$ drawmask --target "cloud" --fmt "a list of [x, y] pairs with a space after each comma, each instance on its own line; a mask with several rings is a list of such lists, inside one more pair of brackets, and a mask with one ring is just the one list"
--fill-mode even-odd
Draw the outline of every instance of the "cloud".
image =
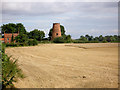
[[[66, 30], [66, 34], [71, 34], [73, 38], [79, 38], [79, 36], [83, 34], [83, 35], [88, 33], [89, 34], [97, 35], [102, 34], [115, 34], [118, 26], [117, 25], [118, 10], [117, 3], [115, 2], [110, 3], [106, 2], [100, 2], [102, 3], [94, 2], [95, 3], [87, 2], [18, 2], [3, 2], [2, 5], [2, 11], [3, 19], [3, 23], [11, 23], [9, 22], [16, 23], [20, 23], [20, 22], [24, 24], [28, 32], [36, 28], [40, 30], [44, 30], [46, 32], [46, 36], [48, 34], [49, 30], [52, 26], [52, 23], [57, 22], [61, 23], [65, 28]], [[52, 0], [54, 1], [56, 0]]]
[[117, 3], [89, 3], [91, 2], [87, 3], [80, 3], [72, 2], [74, 3], [70, 2], [36, 2], [38, 3], [32, 2], [22, 2], [18, 3], [14, 2], [10, 3], [12, 2], [6, 3], [5, 1], [2, 5], [2, 14], [17, 15], [26, 15], [31, 16], [36, 15], [34, 16], [45, 15], [52, 15], [61, 14], [69, 12], [78, 10], [78, 8], [80, 12], [79, 13], [81, 14], [86, 12], [87, 13], [92, 13], [96, 14], [105, 13], [107, 12], [108, 13], [112, 11], [117, 12], [117, 10], [115, 8], [117, 7]]
[[120, 0], [5, 0], [2, 2], [118, 2]]
[[2, 6], [2, 12], [3, 14], [18, 15], [29, 15], [27, 16], [34, 15], [38, 16], [41, 15], [48, 15], [53, 14], [51, 15], [55, 14], [59, 14], [67, 12], [71, 9], [69, 8], [73, 8], [71, 7], [69, 7], [71, 3], [67, 4], [69, 3], [63, 3], [53, 2], [47, 3], [49, 2], [44, 3], [46, 2], [34, 3], [30, 2], [26, 3], [22, 3], [22, 2], [20, 3], [3, 3]]

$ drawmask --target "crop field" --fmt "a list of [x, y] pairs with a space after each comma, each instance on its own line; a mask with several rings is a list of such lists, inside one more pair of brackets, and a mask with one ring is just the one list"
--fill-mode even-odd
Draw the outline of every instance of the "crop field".
[[86, 43], [84, 44], [40, 44], [37, 46], [22, 47], [6, 48], [6, 52], [8, 55], [12, 55], [12, 57], [18, 59], [18, 62], [19, 66], [22, 70], [25, 75], [26, 78], [22, 79], [19, 79], [17, 83], [15, 83], [15, 87], [20, 88], [117, 88], [118, 86], [118, 44], [116, 43]]

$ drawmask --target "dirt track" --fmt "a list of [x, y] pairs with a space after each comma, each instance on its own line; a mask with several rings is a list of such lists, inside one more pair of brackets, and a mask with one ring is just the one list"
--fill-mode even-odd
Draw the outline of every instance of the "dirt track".
[[18, 62], [21, 68], [26, 76], [26, 78], [18, 81], [15, 85], [18, 88], [100, 88], [117, 88], [118, 86], [118, 49], [117, 44], [112, 43], [114, 44], [39, 44], [38, 46], [26, 47], [7, 48], [5, 52], [9, 54], [7, 55], [13, 55], [14, 58], [18, 58]]

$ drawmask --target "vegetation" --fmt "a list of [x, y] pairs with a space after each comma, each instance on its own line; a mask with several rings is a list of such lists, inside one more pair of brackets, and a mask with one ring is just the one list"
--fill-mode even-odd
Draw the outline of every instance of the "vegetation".
[[19, 34], [16, 38], [15, 36], [15, 40], [18, 46], [21, 45], [26, 46], [28, 41], [28, 36], [25, 34]]
[[53, 42], [56, 43], [64, 43], [65, 42], [63, 38], [62, 37], [58, 37], [54, 39]]
[[7, 42], [6, 47], [16, 47], [19, 46], [15, 43], [8, 43]]
[[2, 89], [2, 58], [1, 60], [2, 56], [1, 53], [2, 55], [2, 45], [0, 40], [0, 89]]
[[82, 36], [80, 36], [80, 38], [76, 40], [72, 41], [75, 43], [96, 43], [101, 42], [101, 43], [114, 42], [119, 42], [119, 40], [120, 36], [114, 35], [113, 37], [112, 35], [108, 36], [104, 36], [100, 35], [99, 37], [94, 37], [87, 34], [88, 35]]
[[18, 78], [24, 78], [24, 76], [21, 70], [18, 66], [17, 64], [17, 60], [12, 58], [11, 56], [7, 56], [5, 53], [5, 47], [6, 46], [2, 45], [2, 87], [3, 89], [9, 87], [9, 88], [13, 88], [14, 86], [13, 82], [16, 82]]
[[14, 37], [12, 33], [11, 41], [13, 44], [14, 41]]
[[29, 39], [27, 43], [28, 43], [29, 46], [34, 46], [38, 44], [37, 40], [35, 39]]
[[[17, 80], [17, 78], [22, 78], [25, 76], [22, 73], [21, 68], [20, 70], [17, 64], [17, 60], [12, 58], [11, 56], [7, 56], [5, 53], [5, 46], [7, 47], [10, 46], [14, 47], [21, 46], [34, 46], [38, 44], [39, 43], [53, 43], [51, 42], [58, 43], [97, 43], [101, 42], [99, 43], [116, 42], [120, 42], [120, 36], [116, 35], [112, 36], [112, 35], [107, 36], [103, 36], [101, 35], [97, 37], [95, 37], [88, 35], [88, 34], [84, 36], [80, 36], [80, 38], [78, 39], [74, 39], [76, 40], [71, 39], [71, 35], [67, 35], [65, 34], [65, 30], [64, 26], [60, 25], [61, 31], [61, 37], [58, 37], [53, 40], [54, 41], [48, 41], [51, 39], [53, 28], [51, 28], [49, 34], [49, 38], [45, 38], [44, 39], [45, 35], [44, 31], [41, 31], [37, 29], [32, 30], [34, 31], [27, 32], [23, 24], [19, 23], [15, 24], [11, 23], [7, 24], [4, 25], [3, 23], [2, 27], [1, 25], [2, 31], [3, 34], [5, 30], [6, 33], [18, 33], [19, 31], [19, 35], [18, 36], [14, 38], [14, 37], [12, 34], [11, 41], [13, 43], [7, 44], [6, 43], [4, 47], [4, 44], [3, 44], [1, 53], [2, 55], [1, 59], [2, 63], [2, 82], [3, 88], [10, 87], [14, 87], [13, 82], [16, 82]], [[13, 42], [15, 41], [16, 43]]]
[[[52, 43], [50, 42], [59, 43], [100, 43], [115, 42], [119, 42], [119, 40], [120, 36], [116, 35], [112, 36], [113, 35], [107, 36], [103, 36], [101, 35], [97, 37], [94, 37], [87, 34], [88, 35], [83, 36], [83, 35], [79, 37], [81, 38], [77, 39], [74, 39], [76, 40], [71, 39], [71, 35], [67, 35], [65, 34], [65, 30], [64, 26], [60, 25], [61, 31], [61, 37], [56, 38], [52, 41], [49, 40], [51, 40], [53, 28], [51, 28], [48, 35], [50, 36], [48, 38], [44, 38], [45, 36], [45, 35], [44, 31], [41, 31], [37, 29], [32, 30], [34, 31], [27, 32], [23, 24], [19, 23], [15, 24], [11, 23], [7, 24], [5, 24], [4, 26], [4, 24], [1, 26], [2, 30], [2, 34], [5, 30], [6, 33], [15, 33], [19, 32], [19, 35], [16, 37], [14, 38], [12, 35], [11, 42], [13, 43], [9, 44], [6, 44], [6, 46], [26, 46], [37, 45], [39, 43]], [[13, 42], [16, 41], [16, 43]]]
[[[15, 24], [11, 23], [7, 24], [4, 25], [3, 23], [2, 27], [1, 25], [2, 31], [3, 34], [5, 30], [6, 33], [18, 33], [19, 31], [19, 35], [18, 36], [14, 38], [12, 34], [11, 41], [13, 43], [7, 44], [6, 43], [7, 48], [9, 46], [14, 46], [12, 47], [19, 46], [26, 46], [37, 45], [38, 43], [38, 41], [42, 41], [44, 39], [45, 35], [44, 31], [41, 31], [37, 29], [32, 30], [34, 31], [27, 32], [24, 26], [22, 25], [24, 24], [19, 23]], [[15, 44], [14, 42], [15, 40]]]
[[24, 25], [20, 23], [14, 24], [15, 23], [11, 23], [7, 24], [3, 24], [2, 27], [1, 25], [2, 31], [3, 34], [5, 30], [6, 33], [18, 33], [18, 32], [23, 34], [27, 34], [25, 33], [27, 32], [24, 26], [22, 26]]
[[45, 33], [44, 32], [37, 29], [32, 30], [34, 31], [30, 31], [30, 33], [28, 33], [28, 38], [31, 39], [35, 39], [39, 41], [43, 40], [44, 36], [45, 38]]
[[[58, 37], [53, 40], [54, 43], [71, 43], [72, 42], [71, 35], [67, 35], [65, 34], [65, 30], [64, 26], [60, 25], [61, 31], [61, 37]], [[48, 33], [49, 37], [49, 40], [51, 40], [53, 28], [51, 28], [49, 34]]]

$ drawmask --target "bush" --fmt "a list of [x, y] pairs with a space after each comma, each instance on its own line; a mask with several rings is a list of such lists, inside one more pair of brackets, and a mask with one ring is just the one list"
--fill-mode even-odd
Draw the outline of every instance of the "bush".
[[64, 43], [65, 42], [63, 38], [62, 37], [58, 37], [54, 39], [53, 42], [56, 43]]
[[3, 54], [4, 51], [2, 49], [2, 87], [3, 89], [7, 87], [12, 88], [10, 87], [14, 87], [13, 82], [16, 82], [17, 80], [17, 78], [24, 78], [24, 76], [21, 70], [21, 68], [20, 70], [17, 64], [17, 60], [11, 58], [11, 56], [7, 56], [4, 52]]
[[71, 42], [76, 43], [85, 43], [85, 41], [79, 40], [74, 40]]
[[106, 43], [108, 42], [105, 40], [101, 42]]
[[45, 43], [43, 44], [48, 43], [53, 43], [51, 41], [47, 40], [41, 40], [43, 41], [39, 41], [39, 43]]
[[7, 42], [6, 47], [16, 47], [18, 45], [15, 43], [8, 43]]
[[33, 46], [38, 45], [38, 43], [36, 39], [34, 39], [33, 42]]
[[65, 43], [72, 43], [72, 40], [65, 40]]
[[29, 39], [28, 42], [29, 47], [30, 46], [34, 46], [38, 44], [37, 40], [35, 39]]

